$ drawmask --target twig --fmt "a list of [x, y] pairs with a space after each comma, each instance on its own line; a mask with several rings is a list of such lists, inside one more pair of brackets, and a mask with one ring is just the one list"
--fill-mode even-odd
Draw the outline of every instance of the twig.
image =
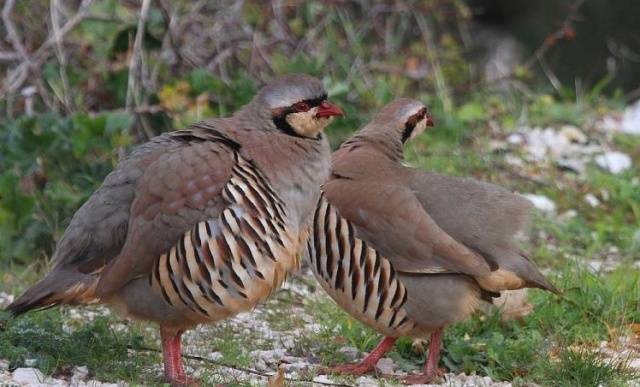
[[126, 98], [126, 102], [125, 106], [127, 111], [132, 111], [134, 104], [138, 102], [139, 94], [137, 90], [138, 86], [141, 82], [137, 82], [138, 71], [142, 57], [144, 30], [145, 32], [145, 22], [150, 6], [150, 0], [143, 0], [140, 12], [133, 49], [129, 64], [128, 84]]
[[[5, 98], [8, 93], [13, 93], [21, 87], [27, 77], [29, 67], [37, 67], [43, 63], [48, 57], [50, 48], [55, 42], [55, 38], [50, 36], [34, 53], [31, 57], [31, 61], [24, 60], [16, 67], [10, 71], [5, 79], [5, 83], [0, 90], [0, 99]], [[93, 0], [83, 0], [76, 14], [66, 22], [59, 32], [61, 38], [74, 28], [84, 19]], [[7, 2], [4, 7], [7, 8]]]
[[60, 67], [59, 71], [62, 84], [62, 102], [66, 110], [70, 112], [74, 111], [73, 100], [70, 94], [70, 89], [66, 70], [67, 60], [64, 51], [59, 25], [60, 1], [58, 0], [51, 0], [50, 10], [51, 22], [51, 27], [53, 31], [55, 42], [55, 51]]
[[[547, 36], [542, 43], [526, 61], [521, 65], [525, 69], [531, 69], [535, 63], [542, 63], [544, 57], [548, 50], [562, 40], [569, 40], [575, 38], [575, 31], [572, 24], [579, 19], [578, 12], [585, 0], [577, 0], [569, 7], [569, 12], [559, 28]], [[454, 90], [454, 94], [459, 94], [467, 92], [479, 86], [493, 84], [503, 81], [515, 78], [515, 71], [513, 70], [502, 76], [494, 78], [490, 80], [479, 80], [458, 86]]]
[[[182, 354], [182, 358], [208, 363], [220, 367], [227, 368], [242, 372], [266, 378], [272, 377], [272, 375], [252, 369], [238, 366], [230, 365], [231, 364], [216, 361], [203, 357], [195, 355]], [[315, 381], [293, 378], [285, 378], [286, 381], [310, 384], [317, 384], [329, 386], [346, 387], [351, 387], [351, 385], [338, 383]], [[161, 353], [163, 352], [159, 349], [143, 346], [134, 347], [128, 344], [127, 348], [134, 351], [143, 351]]]
[[445, 77], [443, 73], [441, 64], [435, 52], [437, 51], [436, 47], [433, 41], [433, 34], [423, 15], [416, 13], [415, 18], [416, 22], [422, 33], [426, 49], [426, 56], [433, 70], [436, 83], [436, 87], [438, 94], [442, 101], [444, 110], [446, 111], [450, 111], [453, 105]]
[[28, 55], [26, 50], [21, 42], [16, 29], [10, 17], [13, 8], [15, 4], [15, 0], [7, 0], [3, 8], [2, 13], [2, 19], [6, 29], [7, 33], [7, 38], [12, 44], [17, 53], [22, 57], [25, 62], [30, 63], [31, 59]]

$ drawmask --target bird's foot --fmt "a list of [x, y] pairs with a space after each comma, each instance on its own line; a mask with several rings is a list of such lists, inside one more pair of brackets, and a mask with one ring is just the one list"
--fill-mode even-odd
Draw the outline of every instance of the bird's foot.
[[409, 375], [403, 379], [404, 383], [408, 385], [419, 384], [428, 384], [433, 382], [439, 379], [444, 377], [445, 369], [439, 368], [432, 372], [425, 372], [421, 374], [415, 374]]
[[334, 374], [350, 375], [357, 376], [366, 374], [372, 372], [375, 368], [375, 364], [371, 364], [364, 362], [354, 364], [346, 364], [323, 368], [319, 371], [323, 373]]

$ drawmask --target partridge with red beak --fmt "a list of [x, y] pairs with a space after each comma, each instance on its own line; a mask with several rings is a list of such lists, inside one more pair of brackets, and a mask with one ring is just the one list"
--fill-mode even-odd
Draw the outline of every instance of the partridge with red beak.
[[489, 300], [503, 290], [535, 287], [556, 292], [555, 287], [544, 278], [535, 266], [515, 244], [514, 235], [523, 229], [531, 208], [529, 201], [500, 187], [472, 179], [443, 176], [402, 165], [404, 143], [434, 124], [426, 107], [416, 100], [400, 99], [385, 106], [373, 119], [333, 154], [330, 178], [323, 186], [323, 194], [315, 214], [312, 235], [308, 241], [307, 256], [315, 276], [326, 291], [343, 309], [365, 324], [387, 337], [360, 364], [335, 367], [333, 371], [360, 374], [371, 371], [400, 335], [418, 338], [432, 336], [423, 374], [410, 376], [407, 381], [413, 383], [428, 383], [436, 377], [444, 327], [467, 318], [482, 299]]
[[46, 276], [7, 308], [13, 315], [62, 304], [106, 303], [127, 317], [159, 323], [164, 355], [165, 377], [173, 386], [191, 383], [183, 369], [180, 346], [182, 332], [198, 324], [214, 322], [252, 308], [280, 286], [287, 274], [298, 266], [298, 258], [307, 237], [320, 186], [328, 176], [330, 151], [323, 130], [341, 110], [327, 101], [327, 93], [319, 80], [305, 75], [288, 75], [276, 79], [260, 91], [250, 102], [231, 117], [200, 122], [186, 129], [161, 135], [138, 147], [107, 176], [102, 185], [74, 215], [53, 256], [54, 267]]

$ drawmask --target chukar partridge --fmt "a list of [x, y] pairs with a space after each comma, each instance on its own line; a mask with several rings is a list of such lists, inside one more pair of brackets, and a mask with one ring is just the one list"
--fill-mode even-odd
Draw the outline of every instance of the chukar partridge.
[[287, 75], [276, 79], [261, 90], [250, 102], [231, 117], [200, 122], [185, 129], [161, 135], [138, 147], [107, 176], [102, 185], [74, 215], [53, 256], [54, 269], [7, 308], [15, 315], [60, 304], [106, 303], [125, 316], [159, 323], [164, 357], [165, 376], [174, 386], [191, 383], [184, 373], [180, 351], [181, 333], [197, 324], [217, 321], [252, 308], [280, 286], [288, 272], [297, 267], [299, 254], [304, 247], [321, 184], [328, 176], [330, 152], [323, 130], [341, 110], [327, 101], [327, 94], [320, 81], [307, 75]]
[[403, 145], [433, 124], [426, 107], [416, 100], [399, 99], [384, 107], [376, 116], [333, 154], [330, 177], [323, 187], [323, 195], [315, 212], [312, 235], [308, 241], [307, 256], [317, 279], [330, 296], [345, 310], [361, 322], [386, 336], [384, 340], [360, 364], [337, 367], [333, 371], [357, 374], [369, 372], [400, 335], [418, 338], [431, 334], [429, 351], [423, 374], [410, 376], [407, 381], [414, 383], [427, 383], [436, 377], [444, 326], [467, 318], [482, 299], [489, 300], [502, 290], [534, 287], [557, 292], [514, 242], [514, 235], [524, 227], [531, 205], [529, 201], [500, 187], [471, 179], [449, 177], [403, 166]]

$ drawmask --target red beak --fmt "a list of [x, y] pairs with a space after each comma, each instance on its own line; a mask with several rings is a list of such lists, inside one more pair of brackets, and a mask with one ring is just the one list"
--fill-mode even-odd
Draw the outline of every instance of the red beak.
[[344, 116], [344, 113], [341, 108], [328, 102], [329, 101], [324, 100], [320, 104], [317, 109], [316, 118], [325, 117], [340, 116]]
[[428, 113], [426, 116], [426, 125], [430, 127], [432, 127], [434, 126], [434, 122], [432, 117], [431, 114]]

